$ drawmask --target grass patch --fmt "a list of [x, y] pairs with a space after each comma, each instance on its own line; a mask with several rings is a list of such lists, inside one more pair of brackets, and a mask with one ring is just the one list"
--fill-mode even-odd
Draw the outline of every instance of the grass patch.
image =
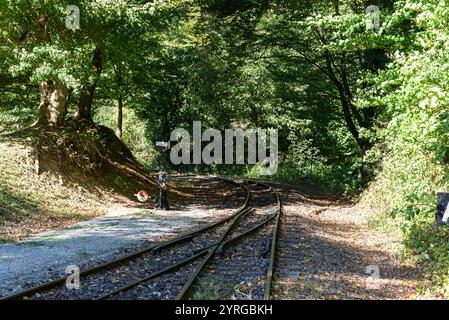
[[207, 276], [207, 277], [199, 279], [196, 289], [192, 297], [195, 300], [216, 300], [228, 297], [232, 294], [233, 285], [229, 283], [223, 283], [223, 280], [217, 277], [213, 276]]

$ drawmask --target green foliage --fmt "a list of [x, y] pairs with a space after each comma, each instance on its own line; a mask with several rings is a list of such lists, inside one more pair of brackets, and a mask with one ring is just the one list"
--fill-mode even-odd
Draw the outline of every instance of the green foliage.
[[[124, 114], [123, 129], [124, 127], [122, 139], [132, 152], [138, 161], [148, 167], [154, 167], [154, 163], [158, 154], [158, 153], [154, 148], [154, 142], [148, 138], [146, 127], [146, 123], [135, 115], [134, 110], [125, 107], [123, 112]], [[96, 123], [107, 126], [112, 129], [116, 129], [117, 108], [113, 106], [101, 106], [95, 114], [94, 119]]]
[[448, 81], [449, 55], [446, 49], [449, 39], [448, 3], [428, 1], [409, 0], [398, 3], [393, 22], [408, 20], [418, 32], [409, 35], [409, 42], [396, 53], [390, 66], [375, 79], [381, 95], [379, 100], [384, 109], [381, 119], [383, 123], [377, 130], [378, 143], [375, 149], [377, 153], [383, 160], [380, 172], [365, 194], [364, 201], [381, 210], [380, 215], [384, 220], [393, 219], [393, 225], [400, 227], [404, 238], [405, 249], [404, 255], [422, 265], [428, 277], [436, 287], [445, 297], [449, 297], [448, 228], [435, 225], [435, 213], [436, 191], [449, 190], [448, 167], [447, 156], [449, 147], [447, 119]]
[[[26, 126], [31, 124], [35, 121], [37, 114], [37, 103], [39, 95], [38, 92], [37, 87], [27, 83], [20, 84], [12, 83], [8, 83], [1, 87], [0, 88], [0, 94], [2, 98], [2, 103], [0, 103], [0, 132], [10, 132], [18, 129], [18, 126]], [[30, 90], [31, 87], [35, 90]]]
[[[69, 87], [69, 114], [76, 109], [81, 87], [96, 78], [92, 66], [92, 52], [97, 47], [102, 49], [103, 69], [96, 88], [93, 105], [95, 121], [114, 129], [117, 125], [117, 105], [120, 100], [124, 106], [123, 140], [139, 160], [150, 168], [157, 168], [157, 157], [153, 147], [156, 137], [169, 138], [170, 132], [177, 127], [190, 128], [193, 120], [201, 120], [204, 127], [212, 127], [222, 131], [228, 128], [278, 128], [280, 164], [276, 176], [259, 177], [259, 166], [184, 166], [176, 169], [285, 180], [294, 183], [314, 183], [349, 195], [362, 189], [371, 178], [375, 177], [364, 194], [364, 201], [378, 209], [379, 214], [371, 225], [388, 227], [393, 231], [401, 230], [405, 246], [404, 254], [422, 265], [444, 294], [448, 294], [447, 230], [433, 225], [433, 211], [435, 192], [449, 189], [449, 52], [449, 6], [447, 1], [417, 0], [380, 1], [382, 23], [379, 30], [366, 30], [363, 2], [351, 1], [330, 2], [326, 0], [309, 2], [287, 1], [151, 1], [54, 1], [5, 0], [0, 2], [0, 95], [0, 131], [14, 131], [14, 124], [29, 125], [36, 116], [39, 98], [37, 83], [52, 79]], [[75, 4], [81, 8], [81, 30], [74, 31], [64, 28], [65, 6]], [[46, 40], [38, 18], [46, 20], [52, 41]], [[124, 181], [115, 181], [117, 187], [123, 186]], [[86, 139], [96, 138], [86, 131]]]

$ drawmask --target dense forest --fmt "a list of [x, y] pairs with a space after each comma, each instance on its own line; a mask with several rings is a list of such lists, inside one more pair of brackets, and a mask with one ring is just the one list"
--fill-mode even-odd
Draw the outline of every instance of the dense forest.
[[[88, 134], [97, 124], [110, 127], [146, 169], [156, 169], [159, 161], [153, 142], [160, 137], [167, 138], [176, 127], [191, 130], [192, 122], [200, 120], [204, 128], [274, 128], [279, 130], [279, 170], [271, 179], [295, 183], [307, 182], [349, 197], [356, 197], [378, 212], [372, 226], [401, 233], [404, 240], [404, 259], [410, 259], [424, 267], [436, 290], [449, 295], [449, 245], [447, 228], [434, 223], [436, 191], [447, 191], [449, 184], [449, 2], [438, 0], [319, 0], [315, 1], [289, 0], [124, 0], [110, 1], [0, 0], [0, 130], [3, 140], [25, 128], [48, 127]], [[170, 169], [258, 177], [257, 166], [194, 165]], [[67, 8], [70, 4], [79, 7], [79, 28], [69, 28], [67, 24]], [[379, 7], [380, 22], [377, 26], [367, 8], [370, 4]], [[7, 186], [0, 177], [0, 197]]]

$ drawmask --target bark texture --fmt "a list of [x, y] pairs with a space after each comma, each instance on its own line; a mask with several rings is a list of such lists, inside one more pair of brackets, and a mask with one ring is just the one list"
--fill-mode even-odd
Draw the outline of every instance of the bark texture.
[[64, 121], [66, 110], [68, 91], [67, 87], [49, 80], [50, 81], [42, 81], [40, 85], [40, 95], [39, 114], [38, 123], [44, 125], [62, 125]]
[[92, 61], [92, 65], [95, 77], [94, 83], [85, 83], [82, 88], [79, 100], [77, 116], [75, 118], [78, 120], [87, 120], [92, 122], [92, 114], [91, 116], [92, 104], [94, 95], [97, 84], [98, 79], [101, 74], [102, 66], [101, 49], [97, 46], [94, 52]]

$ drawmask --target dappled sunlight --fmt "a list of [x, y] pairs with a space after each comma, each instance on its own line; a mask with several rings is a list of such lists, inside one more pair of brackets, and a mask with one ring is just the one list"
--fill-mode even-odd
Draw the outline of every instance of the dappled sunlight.
[[[281, 298], [286, 297], [302, 299], [408, 299], [417, 296], [416, 290], [423, 281], [422, 272], [418, 268], [401, 264], [397, 256], [398, 239], [375, 231], [368, 228], [367, 222], [369, 214], [356, 207], [350, 206], [341, 207], [323, 202], [318, 207], [315, 202], [302, 201], [302, 197], [293, 194], [288, 197], [300, 199], [296, 204], [292, 200], [284, 206], [287, 226], [289, 219], [294, 219], [296, 231], [297, 242], [281, 245], [280, 250], [281, 257], [288, 257], [288, 253], [296, 253], [290, 256], [293, 260], [283, 269], [281, 264], [278, 277], [277, 297]], [[368, 277], [372, 274], [366, 270], [374, 267], [379, 269], [379, 278], [372, 280]], [[369, 287], [373, 284], [375, 288]]]

